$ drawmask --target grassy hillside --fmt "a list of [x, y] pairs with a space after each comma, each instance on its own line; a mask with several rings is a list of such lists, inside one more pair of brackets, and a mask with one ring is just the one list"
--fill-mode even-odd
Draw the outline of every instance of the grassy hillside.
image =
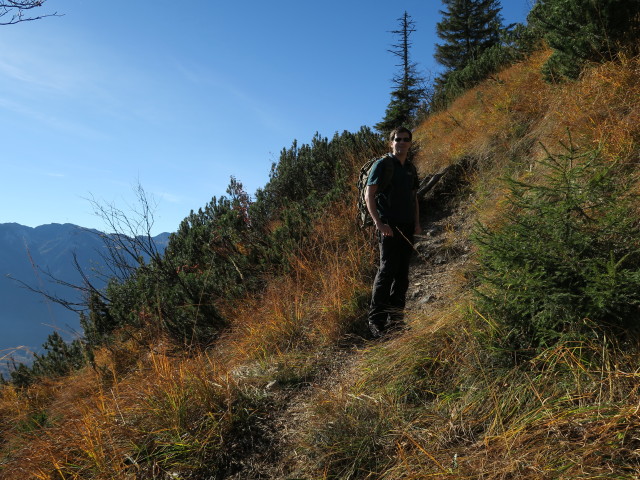
[[[543, 52], [498, 74], [456, 100], [449, 109], [430, 116], [414, 133], [420, 148], [416, 161], [422, 177], [459, 164], [458, 176], [426, 197], [421, 210], [425, 235], [417, 242], [409, 296], [408, 330], [381, 341], [364, 339], [363, 325], [376, 254], [368, 238], [355, 225], [355, 194], [331, 200], [286, 268], [269, 275], [258, 295], [251, 292], [217, 307], [229, 325], [211, 346], [189, 351], [150, 328], [123, 327], [119, 341], [96, 351], [94, 365], [67, 377], [45, 380], [23, 389], [8, 385], [0, 390], [1, 478], [80, 479], [141, 478], [310, 479], [539, 479], [636, 478], [640, 477], [639, 351], [636, 337], [621, 339], [565, 337], [517, 362], [501, 356], [495, 340], [497, 321], [479, 308], [474, 289], [481, 287], [479, 249], [471, 239], [479, 221], [490, 228], [501, 226], [514, 207], [508, 200], [509, 188], [500, 178], [506, 176], [543, 184], [549, 178], [548, 155], [566, 151], [570, 139], [576, 151], [597, 150], [602, 161], [625, 166], [625, 175], [634, 175], [640, 149], [640, 59], [624, 59], [589, 69], [578, 82], [552, 86], [544, 82], [539, 71], [549, 53]], [[368, 150], [343, 159], [355, 186], [356, 170], [373, 152]]]

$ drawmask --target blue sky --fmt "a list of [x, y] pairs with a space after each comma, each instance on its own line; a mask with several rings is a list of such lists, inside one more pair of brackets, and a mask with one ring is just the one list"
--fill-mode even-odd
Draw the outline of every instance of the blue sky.
[[[70, 223], [104, 230], [104, 223], [94, 215], [88, 198], [126, 210], [135, 207], [134, 187], [139, 183], [156, 204], [154, 234], [175, 230], [183, 217], [224, 193], [232, 174], [252, 193], [267, 182], [271, 165], [292, 142], [308, 143], [317, 131], [324, 136], [377, 123], [385, 113], [397, 60], [387, 51], [396, 38], [389, 32], [397, 28], [399, 18], [406, 9], [416, 23], [411, 54], [425, 78], [438, 73], [433, 57], [440, 0], [404, 1], [354, 0], [311, 2], [281, 0], [220, 2], [215, 0], [170, 1], [164, 0], [105, 1], [89, 0], [47, 0], [41, 12], [57, 11], [65, 16], [0, 27], [0, 138], [2, 142], [3, 187], [0, 191], [0, 223], [15, 222], [33, 227], [50, 223]], [[503, 0], [503, 16], [507, 23], [525, 20], [531, 0]]]

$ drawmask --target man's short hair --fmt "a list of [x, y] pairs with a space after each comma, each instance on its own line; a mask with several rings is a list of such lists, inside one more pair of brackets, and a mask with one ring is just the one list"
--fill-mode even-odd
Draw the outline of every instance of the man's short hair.
[[410, 139], [412, 140], [412, 133], [408, 128], [404, 127], [398, 127], [396, 128], [390, 132], [389, 139], [390, 142], [393, 143], [396, 136], [401, 133], [406, 133], [408, 134]]

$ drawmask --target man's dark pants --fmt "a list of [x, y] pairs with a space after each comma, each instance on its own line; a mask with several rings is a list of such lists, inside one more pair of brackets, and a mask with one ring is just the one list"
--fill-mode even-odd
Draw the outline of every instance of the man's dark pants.
[[387, 322], [394, 324], [402, 321], [408, 287], [409, 264], [413, 250], [414, 223], [406, 224], [391, 225], [395, 234], [391, 237], [385, 237], [379, 234], [379, 241], [380, 261], [373, 287], [369, 316], [369, 322], [373, 324], [382, 332], [387, 326]]

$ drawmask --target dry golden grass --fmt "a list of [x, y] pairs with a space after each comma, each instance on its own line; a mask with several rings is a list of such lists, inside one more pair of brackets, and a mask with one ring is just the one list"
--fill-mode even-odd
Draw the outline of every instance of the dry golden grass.
[[[218, 456], [223, 463], [231, 433], [237, 424], [259, 415], [261, 405], [247, 412], [247, 406], [272, 377], [285, 381], [314, 374], [314, 351], [333, 346], [349, 329], [360, 310], [359, 299], [370, 285], [363, 283], [364, 271], [371, 268], [373, 250], [364, 237], [355, 238], [355, 209], [347, 202], [335, 204], [338, 216], [324, 218], [317, 224], [309, 242], [292, 262], [290, 274], [272, 280], [262, 295], [228, 305], [225, 312], [232, 320], [232, 328], [218, 343], [214, 350], [187, 355], [161, 337], [150, 343], [148, 331], [128, 331], [129, 340], [100, 350], [95, 354], [96, 369], [88, 368], [71, 377], [35, 385], [21, 392], [12, 387], [2, 389], [0, 413], [5, 428], [2, 436], [12, 442], [1, 469], [5, 478], [18, 478], [27, 472], [35, 478], [151, 478], [155, 475], [184, 472], [198, 467], [198, 460], [215, 466]], [[45, 411], [47, 421], [23, 434], [12, 426], [27, 422], [28, 416]], [[246, 370], [256, 359], [266, 366], [258, 371]]]
[[[527, 139], [529, 133], [547, 112], [552, 88], [544, 82], [539, 69], [550, 53], [543, 52], [535, 55], [531, 60], [511, 67], [461, 96], [446, 110], [431, 116], [421, 125], [416, 128], [415, 137], [420, 144], [420, 154], [417, 161], [421, 171], [433, 172], [451, 164], [466, 156], [482, 159], [491, 154], [491, 163], [496, 164], [508, 158], [511, 151], [519, 147], [521, 142]], [[494, 158], [498, 156], [507, 158]]]
[[[2, 465], [3, 478], [92, 478], [101, 479], [124, 478], [150, 478], [154, 472], [187, 471], [198, 467], [196, 460], [223, 454], [222, 447], [232, 421], [231, 408], [239, 393], [227, 372], [205, 354], [175, 357], [166, 351], [148, 351], [139, 357], [137, 365], [126, 374], [114, 376], [108, 365], [98, 365], [98, 370], [86, 369], [73, 376], [28, 389], [19, 393], [12, 388], [3, 389], [2, 405], [6, 407], [20, 397], [23, 418], [29, 412], [47, 411], [46, 423], [13, 434], [16, 444]], [[47, 390], [46, 403], [31, 398], [41, 390]], [[13, 422], [20, 423], [13, 410]], [[110, 356], [102, 352], [102, 358]]]
[[[371, 269], [373, 249], [355, 229], [355, 210], [336, 217], [326, 216], [316, 224], [308, 242], [300, 253], [291, 261], [291, 273], [285, 277], [274, 279], [260, 298], [247, 298], [233, 307], [233, 328], [224, 343], [233, 344], [233, 352], [226, 350], [228, 357], [247, 359], [263, 359], [293, 350], [319, 348], [333, 344], [347, 331], [351, 328], [349, 324], [359, 313], [358, 299], [371, 287], [363, 282], [364, 272]], [[329, 210], [340, 212], [349, 206], [339, 204]]]
[[[475, 336], [487, 326], [465, 321], [464, 272], [448, 272], [461, 281], [450, 283], [446, 288], [462, 289], [461, 294], [447, 296], [453, 303], [442, 311], [430, 311], [428, 317], [413, 319], [412, 330], [386, 344], [364, 351], [360, 369], [332, 395], [318, 398], [310, 454], [324, 465], [324, 471], [310, 469], [320, 478], [441, 479], [513, 479], [638, 478], [640, 474], [638, 397], [638, 354], [632, 349], [606, 349], [594, 344], [561, 345], [521, 368], [497, 366]], [[570, 135], [577, 148], [600, 148], [610, 160], [637, 164], [640, 99], [640, 59], [625, 59], [593, 68], [576, 84], [545, 85], [537, 69], [548, 53], [542, 53], [527, 63], [515, 66], [459, 98], [449, 110], [429, 118], [415, 133], [423, 148], [418, 159], [421, 173], [434, 172], [469, 155], [478, 161], [479, 168], [472, 180], [473, 193], [466, 225], [478, 219], [486, 223], [501, 222], [506, 188], [497, 178], [506, 175], [537, 177], [542, 173], [539, 162], [546, 154], [542, 145], [557, 152]], [[456, 232], [469, 233], [467, 228], [445, 230], [445, 242], [456, 242]]]

